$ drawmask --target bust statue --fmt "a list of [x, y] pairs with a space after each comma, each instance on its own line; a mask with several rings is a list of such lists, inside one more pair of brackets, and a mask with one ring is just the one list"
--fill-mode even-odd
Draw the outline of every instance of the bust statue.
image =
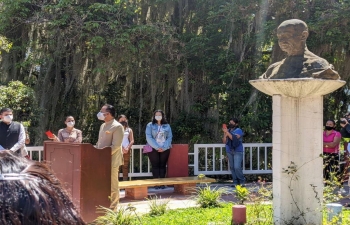
[[259, 79], [278, 79], [301, 78], [330, 79], [335, 80], [341, 79], [340, 78], [339, 74], [333, 70], [333, 66], [324, 59], [316, 55], [308, 50], [306, 44], [306, 40], [308, 36], [308, 27], [304, 21], [297, 19], [290, 19], [292, 20], [287, 20], [281, 23], [277, 29], [278, 44], [282, 50], [287, 53], [287, 57], [284, 59], [269, 66], [267, 70]]

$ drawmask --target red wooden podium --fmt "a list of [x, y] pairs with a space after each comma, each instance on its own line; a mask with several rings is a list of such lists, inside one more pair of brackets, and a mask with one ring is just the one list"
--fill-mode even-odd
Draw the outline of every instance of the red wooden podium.
[[86, 222], [91, 222], [99, 216], [96, 212], [96, 207], [100, 206], [109, 207], [110, 203], [109, 198], [111, 191], [111, 148], [97, 149], [93, 147], [93, 145], [87, 143], [79, 144], [74, 144], [58, 142], [46, 141], [44, 144], [44, 158], [49, 167], [53, 170], [54, 173], [61, 182], [63, 186], [67, 191], [81, 215]]
[[167, 165], [167, 177], [187, 177], [189, 176], [188, 157], [188, 144], [172, 144], [172, 146], [169, 157]]

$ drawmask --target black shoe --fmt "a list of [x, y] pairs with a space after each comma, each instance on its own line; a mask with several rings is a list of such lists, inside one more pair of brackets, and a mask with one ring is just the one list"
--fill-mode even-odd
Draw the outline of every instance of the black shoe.
[[153, 188], [158, 189], [160, 188], [160, 186], [156, 186]]
[[163, 189], [167, 188], [163, 185], [162, 185], [158, 188]]

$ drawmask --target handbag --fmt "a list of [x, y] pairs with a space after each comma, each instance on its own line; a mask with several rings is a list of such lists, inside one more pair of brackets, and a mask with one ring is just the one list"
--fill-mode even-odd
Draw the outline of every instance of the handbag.
[[143, 153], [148, 153], [153, 151], [151, 150], [153, 150], [151, 146], [147, 143], [143, 148]]
[[[146, 144], [143, 148], [143, 153], [148, 153], [153, 151], [152, 147], [147, 143]], [[160, 131], [160, 128], [159, 128], [156, 137]]]

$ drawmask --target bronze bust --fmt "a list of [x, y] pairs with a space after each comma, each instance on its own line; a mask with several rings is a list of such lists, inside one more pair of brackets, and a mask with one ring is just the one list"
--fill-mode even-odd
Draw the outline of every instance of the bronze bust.
[[277, 29], [278, 44], [283, 51], [287, 53], [287, 57], [284, 59], [269, 66], [267, 70], [259, 79], [278, 79], [301, 78], [306, 78], [329, 79], [336, 80], [340, 79], [339, 74], [333, 70], [333, 66], [324, 59], [316, 55], [308, 50], [306, 44], [306, 40], [308, 36], [308, 27], [304, 21], [296, 19], [290, 19], [292, 20], [287, 20], [281, 23]]

